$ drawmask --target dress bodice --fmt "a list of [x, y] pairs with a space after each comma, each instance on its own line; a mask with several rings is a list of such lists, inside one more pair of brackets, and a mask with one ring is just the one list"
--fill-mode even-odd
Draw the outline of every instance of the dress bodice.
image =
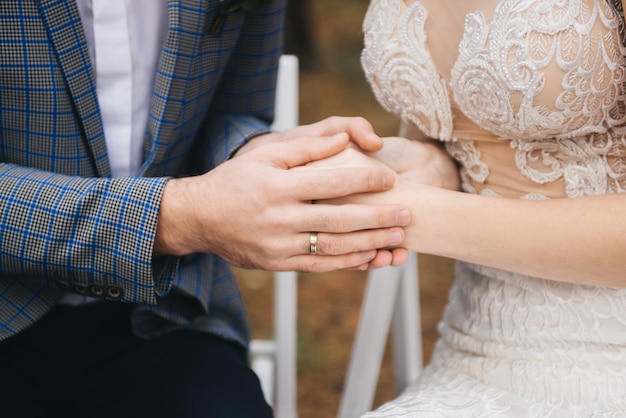
[[[621, 0], [396, 0], [372, 0], [364, 21], [365, 41], [361, 62], [377, 99], [385, 108], [430, 137], [445, 141], [449, 152], [460, 162], [463, 187], [468, 192], [514, 198], [537, 199], [560, 198], [626, 191], [626, 81]], [[439, 329], [441, 336], [431, 360], [420, 381], [399, 398], [367, 417], [460, 416], [491, 417], [626, 417], [626, 290], [545, 280], [458, 261], [455, 282]], [[429, 20], [429, 12], [441, 11], [445, 4], [450, 14], [439, 13], [435, 22]], [[458, 11], [478, 4], [489, 9]], [[427, 38], [428, 27], [439, 36]]]
[[[599, 0], [500, 0], [488, 11], [471, 11], [465, 17], [463, 34], [456, 51], [447, 51], [425, 33], [430, 14], [423, 3], [409, 0], [376, 0], [371, 2], [364, 22], [365, 40], [362, 62], [366, 75], [378, 99], [385, 108], [432, 137], [447, 141], [450, 153], [463, 165], [462, 175], [466, 191], [514, 197], [538, 198], [574, 196], [621, 191], [626, 190], [626, 145], [623, 140], [623, 126], [626, 122], [625, 54], [622, 38], [623, 21], [614, 4]], [[433, 58], [436, 54], [452, 54], [456, 57], [450, 69], [437, 67]], [[445, 27], [451, 23], [439, 16], [436, 24]]]

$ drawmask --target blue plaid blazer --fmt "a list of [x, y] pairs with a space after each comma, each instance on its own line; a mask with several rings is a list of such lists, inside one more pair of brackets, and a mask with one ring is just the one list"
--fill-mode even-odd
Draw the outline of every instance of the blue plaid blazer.
[[132, 322], [136, 335], [147, 338], [178, 329], [193, 329], [214, 333], [245, 345], [250, 337], [241, 298], [227, 263], [210, 254], [153, 258], [152, 251], [160, 201], [167, 178], [205, 172], [219, 164], [250, 137], [266, 132], [273, 116], [274, 94], [278, 59], [282, 51], [282, 34], [285, 0], [273, 0], [258, 13], [230, 12], [218, 36], [208, 33], [220, 4], [219, 0], [169, 0], [169, 30], [162, 50], [153, 91], [140, 177], [112, 179], [95, 90], [94, 77], [77, 8], [73, 0], [1, 0], [0, 5], [0, 340], [16, 334], [45, 314], [67, 291], [135, 304]]

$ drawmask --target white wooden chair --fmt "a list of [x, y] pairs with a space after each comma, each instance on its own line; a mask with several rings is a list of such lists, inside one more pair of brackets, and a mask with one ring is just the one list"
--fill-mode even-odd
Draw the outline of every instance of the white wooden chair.
[[[259, 377], [266, 400], [274, 409], [275, 418], [297, 418], [296, 395], [296, 357], [297, 279], [297, 272], [281, 272], [274, 275], [275, 285], [274, 318], [274, 334], [272, 340], [252, 340], [250, 352], [252, 369], [256, 372]], [[279, 131], [298, 126], [298, 116], [299, 84], [298, 80], [299, 70], [297, 57], [293, 55], [284, 55], [280, 58], [275, 107], [275, 119], [272, 128]]]

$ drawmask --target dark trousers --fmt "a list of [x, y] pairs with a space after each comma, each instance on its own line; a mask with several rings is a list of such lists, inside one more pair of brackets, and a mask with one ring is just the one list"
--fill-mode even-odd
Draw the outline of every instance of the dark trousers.
[[248, 366], [246, 352], [240, 346], [216, 337], [196, 332], [176, 332], [147, 341], [134, 337], [130, 331], [129, 316], [132, 305], [103, 302], [75, 307], [57, 306], [39, 322], [24, 332], [0, 343], [0, 418], [27, 418], [122, 418], [126, 417], [141, 418], [271, 418], [272, 410], [264, 400], [258, 379]]

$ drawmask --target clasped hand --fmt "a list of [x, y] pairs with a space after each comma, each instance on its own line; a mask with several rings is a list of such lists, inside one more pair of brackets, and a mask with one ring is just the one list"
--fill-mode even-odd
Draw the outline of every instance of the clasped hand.
[[[310, 202], [336, 199], [356, 194], [382, 192], [391, 189], [396, 179], [395, 171], [385, 165], [362, 167], [335, 167], [322, 170], [306, 164], [336, 155], [352, 142], [368, 152], [375, 152], [382, 147], [382, 140], [374, 133], [370, 124], [362, 118], [345, 118], [333, 117], [311, 125], [302, 126], [283, 133], [273, 133], [256, 138], [240, 150], [235, 157], [201, 176], [170, 180], [165, 189], [162, 201], [154, 253], [180, 255], [196, 252], [213, 252], [236, 266], [277, 271], [326, 271], [350, 268], [361, 269], [403, 263], [409, 253], [400, 247], [404, 237], [403, 226], [410, 224], [410, 212], [400, 204], [350, 204], [346, 205], [314, 204]], [[317, 254], [310, 254], [310, 232], [317, 232]]]

